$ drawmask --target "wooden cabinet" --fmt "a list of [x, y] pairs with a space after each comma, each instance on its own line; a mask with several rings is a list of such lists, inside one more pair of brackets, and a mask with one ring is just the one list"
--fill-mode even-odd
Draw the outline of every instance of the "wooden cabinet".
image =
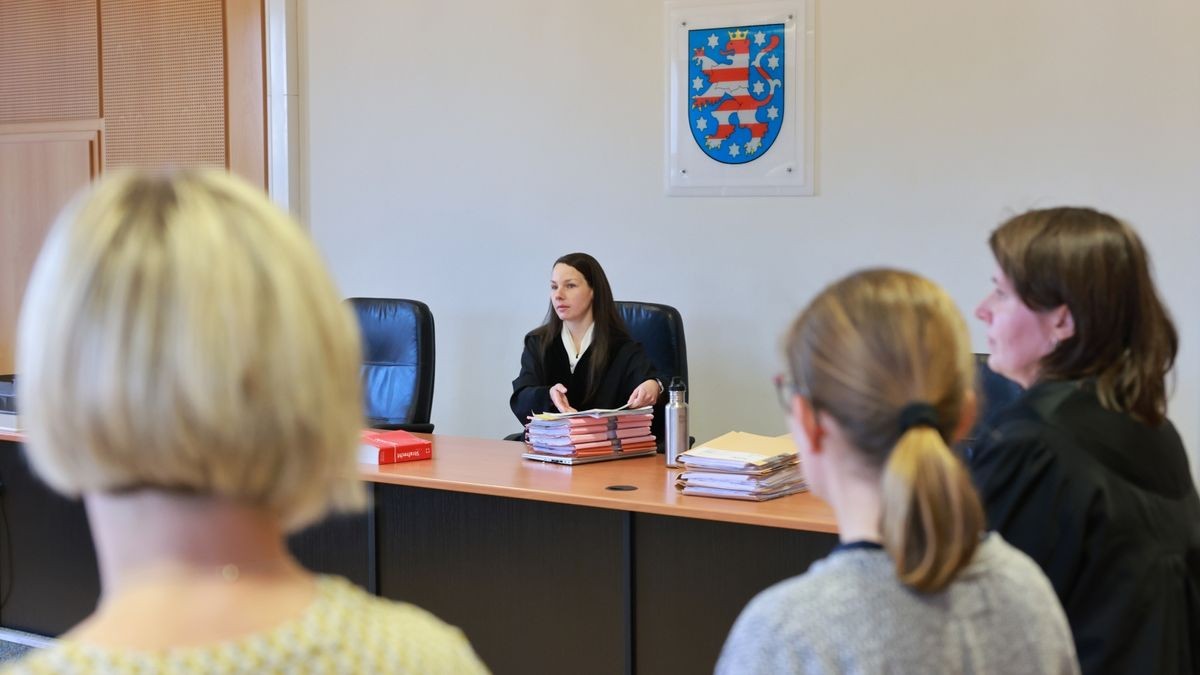
[[52, 219], [73, 194], [105, 170], [126, 167], [222, 166], [265, 188], [267, 184], [263, 0], [56, 0], [0, 0], [0, 373], [12, 372], [16, 322], [30, 269]]

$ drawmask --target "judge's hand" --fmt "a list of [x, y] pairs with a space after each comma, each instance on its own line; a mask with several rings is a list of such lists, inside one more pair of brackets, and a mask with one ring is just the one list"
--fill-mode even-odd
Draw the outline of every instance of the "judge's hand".
[[553, 403], [560, 413], [573, 413], [578, 411], [570, 405], [567, 398], [567, 389], [564, 384], [559, 383], [552, 386], [549, 391], [550, 397]]
[[629, 408], [638, 408], [654, 404], [661, 394], [661, 390], [657, 381], [653, 379], [648, 379], [638, 386], [632, 393], [628, 401]]

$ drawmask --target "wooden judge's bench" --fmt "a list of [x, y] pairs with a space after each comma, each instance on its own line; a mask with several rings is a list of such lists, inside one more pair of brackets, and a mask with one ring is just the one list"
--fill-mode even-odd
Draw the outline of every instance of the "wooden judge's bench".
[[[293, 536], [289, 543], [304, 564], [317, 571], [342, 575], [385, 597], [410, 602], [461, 628], [486, 664], [497, 673], [710, 673], [734, 618], [757, 591], [801, 572], [836, 546], [835, 523], [829, 506], [807, 493], [761, 503], [683, 496], [673, 486], [676, 470], [666, 470], [662, 455], [571, 467], [521, 460], [523, 445], [513, 442], [433, 435], [433, 460], [359, 468], [375, 499], [367, 513], [331, 519]], [[51, 636], [65, 631], [93, 610], [100, 590], [96, 562], [82, 505], [54, 495], [30, 474], [20, 448], [22, 435], [0, 432], [0, 499], [7, 521], [0, 520], [0, 589], [10, 596], [0, 611], [1, 626]]]

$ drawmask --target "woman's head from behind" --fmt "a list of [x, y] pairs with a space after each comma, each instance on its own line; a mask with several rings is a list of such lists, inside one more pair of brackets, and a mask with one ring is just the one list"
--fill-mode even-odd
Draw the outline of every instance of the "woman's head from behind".
[[[971, 560], [984, 526], [982, 510], [964, 467], [946, 443], [969, 425], [974, 415], [973, 383], [974, 367], [965, 326], [951, 299], [934, 283], [912, 274], [893, 270], [866, 270], [845, 278], [824, 289], [796, 319], [786, 339], [786, 353], [796, 394], [792, 400], [793, 427], [812, 489], [825, 497], [832, 483], [853, 473], [852, 479], [880, 485], [882, 509], [880, 527], [884, 545], [894, 559], [900, 580], [918, 590], [931, 591], [944, 587]], [[829, 442], [835, 436], [844, 443]]]
[[357, 329], [313, 247], [299, 227], [255, 189], [220, 171], [202, 170], [160, 177], [130, 172], [105, 179], [64, 211], [52, 230], [35, 267], [22, 311], [18, 349], [19, 381], [33, 467], [54, 488], [69, 495], [151, 489], [213, 496], [265, 508], [291, 529], [313, 521], [331, 507], [358, 507], [364, 498], [355, 474], [354, 448], [362, 421]]
[[1126, 224], [1109, 215], [1087, 208], [1062, 207], [1026, 212], [1007, 221], [991, 234], [989, 243], [997, 264], [996, 289], [980, 305], [975, 314], [988, 325], [992, 368], [1026, 386], [1041, 379], [1094, 379], [1101, 402], [1111, 409], [1130, 412], [1144, 421], [1157, 422], [1166, 415], [1166, 374], [1174, 363], [1178, 343], [1176, 331], [1152, 281], [1148, 257], [1138, 235]]

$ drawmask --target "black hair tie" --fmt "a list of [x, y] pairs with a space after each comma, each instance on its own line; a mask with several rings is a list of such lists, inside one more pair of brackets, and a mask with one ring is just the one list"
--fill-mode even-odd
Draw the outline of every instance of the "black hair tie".
[[902, 434], [915, 427], [930, 427], [938, 431], [938, 413], [934, 406], [925, 402], [913, 402], [906, 405], [901, 411], [899, 417], [900, 432]]

